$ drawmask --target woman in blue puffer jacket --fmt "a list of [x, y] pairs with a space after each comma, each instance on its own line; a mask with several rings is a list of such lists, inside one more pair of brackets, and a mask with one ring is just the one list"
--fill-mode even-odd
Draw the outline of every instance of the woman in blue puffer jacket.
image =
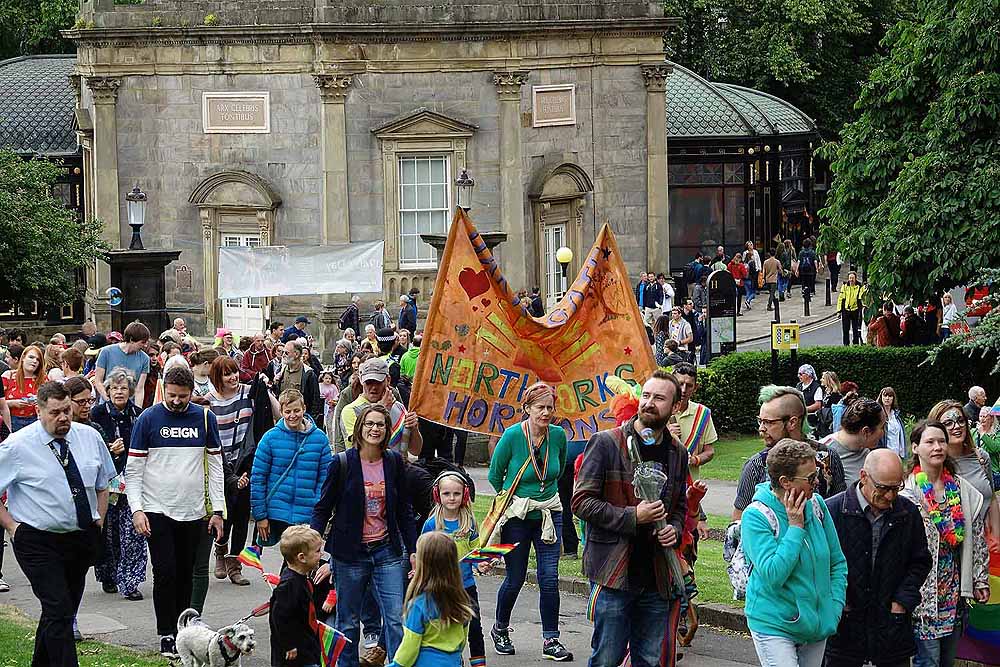
[[291, 525], [309, 523], [314, 506], [319, 498], [332, 458], [328, 437], [308, 417], [303, 396], [298, 390], [289, 389], [282, 392], [278, 400], [282, 417], [275, 427], [266, 432], [258, 444], [251, 474], [251, 509], [260, 543], [275, 544], [285, 529]]

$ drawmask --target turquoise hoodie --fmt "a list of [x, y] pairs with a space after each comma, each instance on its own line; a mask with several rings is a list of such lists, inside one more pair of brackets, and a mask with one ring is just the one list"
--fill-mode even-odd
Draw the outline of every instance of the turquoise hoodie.
[[[764, 635], [781, 636], [800, 644], [815, 643], [836, 633], [845, 602], [847, 565], [832, 518], [823, 499], [814, 492], [805, 509], [804, 528], [789, 526], [785, 508], [768, 483], [757, 484], [754, 498], [771, 508], [778, 520], [779, 529], [777, 539], [766, 517], [752, 505], [742, 515], [741, 537], [744, 553], [753, 566], [747, 586], [745, 614], [751, 631]], [[811, 503], [816, 503], [824, 518], [821, 524], [816, 518]]]

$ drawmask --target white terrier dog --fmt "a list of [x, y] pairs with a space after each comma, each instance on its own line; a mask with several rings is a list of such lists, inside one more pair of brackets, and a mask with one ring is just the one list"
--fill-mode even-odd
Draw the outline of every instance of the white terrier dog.
[[176, 649], [183, 667], [230, 667], [241, 664], [241, 656], [252, 652], [255, 647], [254, 630], [244, 623], [240, 622], [215, 631], [207, 627], [201, 620], [197, 610], [187, 608], [178, 618], [178, 632], [176, 638]]

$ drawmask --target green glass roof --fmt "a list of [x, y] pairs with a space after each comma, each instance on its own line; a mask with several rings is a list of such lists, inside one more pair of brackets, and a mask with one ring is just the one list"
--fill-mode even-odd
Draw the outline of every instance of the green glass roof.
[[815, 122], [800, 110], [784, 100], [756, 90], [734, 85], [711, 82], [682, 66], [672, 63], [672, 72], [668, 78], [666, 110], [668, 133], [671, 138], [690, 137], [749, 137], [816, 132]]

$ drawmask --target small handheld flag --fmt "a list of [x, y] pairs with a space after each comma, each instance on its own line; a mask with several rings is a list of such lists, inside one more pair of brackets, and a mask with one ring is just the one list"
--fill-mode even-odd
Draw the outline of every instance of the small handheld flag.
[[256, 545], [252, 545], [243, 549], [243, 550], [238, 557], [239, 562], [248, 567], [254, 568], [260, 570], [263, 574], [263, 569], [261, 561], [261, 547]]
[[518, 546], [518, 542], [513, 544], [493, 544], [474, 549], [464, 556], [461, 560], [463, 562], [477, 563], [481, 562], [492, 561], [509, 553]]
[[323, 663], [324, 667], [335, 667], [340, 654], [349, 642], [345, 635], [328, 625], [322, 622], [317, 622], [317, 632], [320, 642], [322, 650]]

